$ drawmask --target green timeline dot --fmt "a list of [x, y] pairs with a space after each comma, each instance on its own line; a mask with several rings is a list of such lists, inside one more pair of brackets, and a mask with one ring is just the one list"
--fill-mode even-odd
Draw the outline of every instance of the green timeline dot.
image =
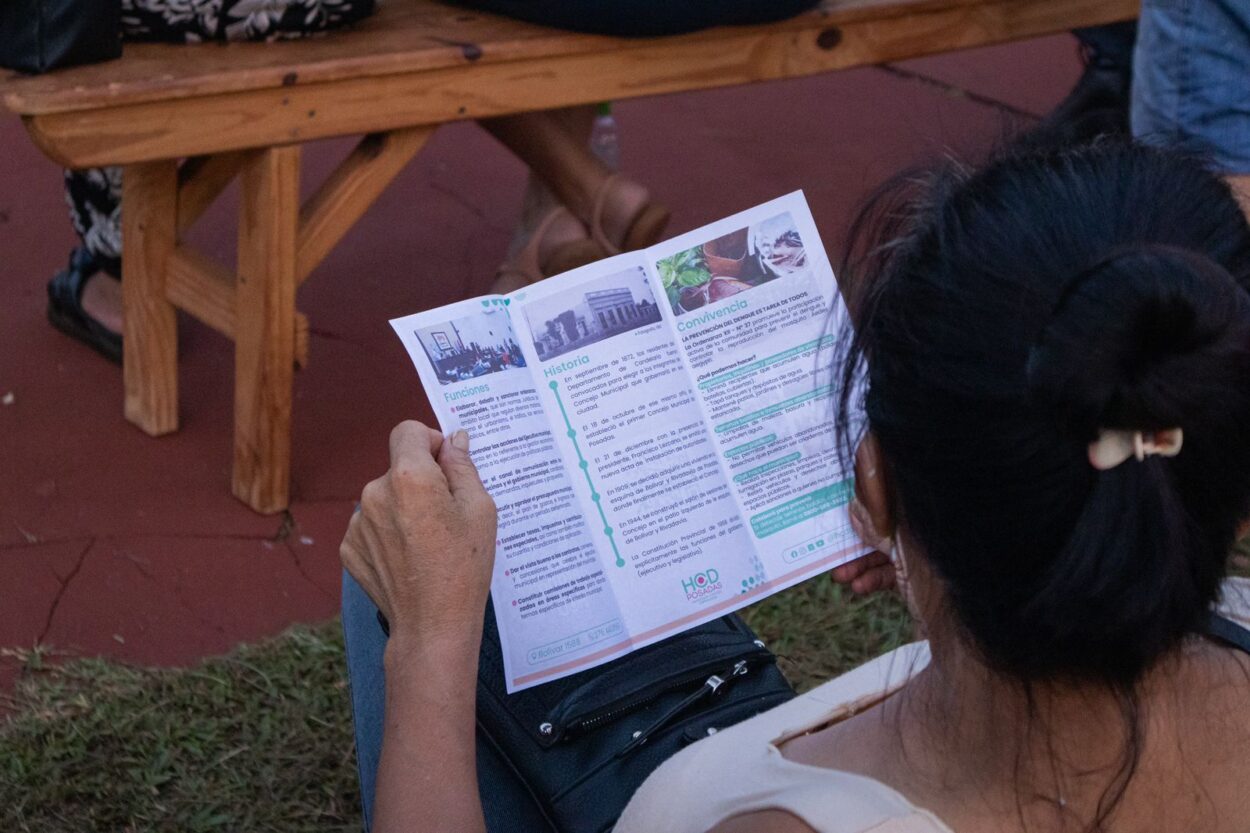
[[609, 526], [605, 526], [604, 531], [605, 535], [611, 537], [613, 534], [613, 529]]
[[617, 561], [616, 562], [616, 566], [621, 567], [625, 567], [625, 560], [618, 555]]
[[592, 500], [592, 501], [597, 502], [599, 502], [601, 497], [599, 493], [595, 492], [591, 494]]
[[549, 386], [552, 390], [556, 390], [558, 387], [558, 382], [556, 381], [550, 381]]
[[588, 468], [588, 462], [584, 459], [579, 462], [580, 469], [581, 468], [584, 470]]
[[575, 430], [570, 428], [567, 432], [567, 435], [571, 438], [575, 438], [576, 434]]

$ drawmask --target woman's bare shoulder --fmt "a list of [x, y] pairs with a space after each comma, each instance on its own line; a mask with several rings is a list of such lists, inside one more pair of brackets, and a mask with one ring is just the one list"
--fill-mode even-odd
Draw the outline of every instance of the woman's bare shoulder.
[[709, 830], [708, 833], [816, 833], [811, 827], [797, 817], [783, 810], [767, 809], [740, 814], [727, 819]]

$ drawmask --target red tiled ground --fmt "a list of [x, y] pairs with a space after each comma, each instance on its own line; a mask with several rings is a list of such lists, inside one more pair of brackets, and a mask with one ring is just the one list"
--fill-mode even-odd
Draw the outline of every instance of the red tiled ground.
[[[289, 517], [258, 517], [229, 497], [232, 352], [219, 336], [185, 319], [181, 335], [182, 431], [152, 440], [122, 420], [120, 370], [54, 332], [44, 321], [44, 282], [61, 265], [72, 242], [55, 166], [38, 155], [15, 118], [0, 118], [0, 277], [6, 302], [0, 308], [0, 398], [11, 392], [14, 403], [0, 406], [0, 646], [30, 646], [40, 640], [65, 650], [147, 663], [183, 663], [277, 631], [292, 622], [325, 619], [337, 610], [337, 543], [360, 487], [384, 467], [387, 431], [397, 420], [428, 414], [413, 371], [385, 321], [485, 289], [505, 247], [523, 180], [523, 167], [470, 123], [443, 129], [302, 289], [300, 304], [312, 321], [311, 365], [296, 377], [292, 506]], [[1059, 37], [798, 81], [624, 103], [617, 110], [622, 125], [624, 166], [674, 209], [674, 234], [795, 188], [805, 189], [828, 248], [836, 249], [853, 206], [869, 188], [899, 168], [949, 151], [975, 153], [1059, 100], [1079, 71], [1071, 38]], [[195, 237], [231, 257], [230, 197], [211, 210]], [[311, 186], [348, 146], [332, 141], [309, 149], [304, 176]], [[0, 672], [0, 692], [12, 681], [12, 665]]]

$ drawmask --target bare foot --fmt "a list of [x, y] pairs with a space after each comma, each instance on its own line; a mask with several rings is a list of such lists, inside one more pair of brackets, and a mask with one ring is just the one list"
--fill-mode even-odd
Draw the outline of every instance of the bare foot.
[[82, 290], [81, 303], [85, 312], [105, 327], [117, 333], [121, 333], [123, 326], [123, 307], [120, 281], [103, 272], [99, 272], [86, 280]]

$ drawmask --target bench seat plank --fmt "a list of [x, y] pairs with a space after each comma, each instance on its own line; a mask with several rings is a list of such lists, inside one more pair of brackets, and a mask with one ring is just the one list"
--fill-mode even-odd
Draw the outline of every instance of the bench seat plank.
[[[659, 42], [674, 50], [683, 44], [721, 40], [731, 30], [715, 29], [664, 39], [621, 39], [559, 31], [427, 0], [381, 0], [377, 13], [356, 27], [321, 37], [286, 42], [182, 45], [127, 43], [123, 59], [31, 77], [12, 77], [1, 86], [5, 105], [17, 114], [36, 115], [152, 101], [417, 72], [461, 66], [559, 57], [641, 47]], [[812, 12], [768, 26], [742, 28], [736, 31], [801, 32], [920, 13], [979, 6], [984, 0], [827, 0]], [[1055, 8], [1053, 18], [1060, 20], [1067, 10]], [[1106, 2], [1109, 11], [1124, 3]]]
[[[559, 51], [513, 59], [476, 62], [375, 75], [367, 73], [314, 82], [301, 61], [295, 82], [227, 92], [206, 84], [193, 99], [180, 87], [175, 98], [153, 99], [148, 94], [97, 98], [95, 108], [26, 113], [28, 130], [43, 152], [67, 167], [118, 164], [300, 142], [323, 137], [391, 130], [460, 120], [809, 75], [1054, 32], [1070, 25], [1090, 25], [1133, 17], [1139, 0], [963, 0], [953, 3], [916, 0], [862, 0], [852, 8], [859, 16], [832, 26], [833, 12], [814, 12], [779, 26], [722, 28], [679, 38], [620, 41], [598, 37], [595, 51]], [[292, 55], [326, 44], [306, 43], [250, 46], [262, 50], [290, 50]], [[871, 4], [897, 13], [885, 17], [865, 16]], [[201, 47], [161, 47], [171, 54]], [[428, 0], [407, 0], [430, 8]], [[34, 99], [20, 99], [33, 110]], [[572, 35], [579, 44], [588, 36]]]

